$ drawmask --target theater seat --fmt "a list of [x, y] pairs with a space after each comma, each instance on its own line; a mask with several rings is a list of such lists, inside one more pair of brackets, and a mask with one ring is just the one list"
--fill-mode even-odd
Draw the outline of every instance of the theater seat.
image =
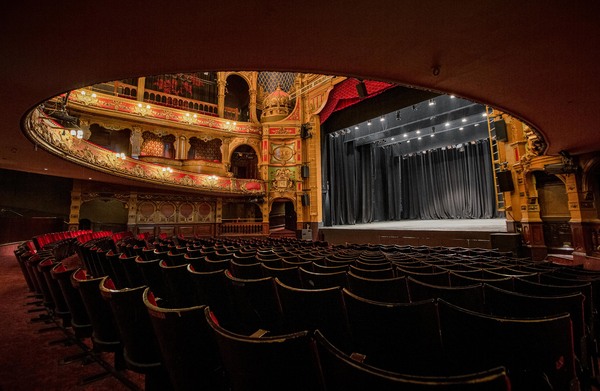
[[318, 330], [314, 336], [316, 343], [323, 381], [326, 390], [361, 391], [367, 390], [388, 391], [404, 390], [417, 391], [433, 390], [456, 391], [511, 391], [510, 381], [504, 368], [499, 367], [479, 372], [457, 376], [441, 377], [400, 374], [379, 369], [357, 361], [338, 349], [321, 334]]
[[148, 287], [144, 286], [133, 288], [116, 289], [110, 278], [106, 276], [101, 279], [99, 287], [102, 297], [109, 305], [117, 328], [123, 344], [123, 355], [126, 367], [131, 370], [145, 375], [145, 391], [169, 390], [171, 388], [168, 376], [162, 362], [157, 340], [152, 327], [149, 315], [143, 300], [143, 292]]
[[166, 308], [157, 304], [150, 288], [146, 288], [143, 293], [143, 301], [147, 309], [160, 350], [162, 359], [172, 384], [175, 390], [224, 390], [224, 381], [222, 367], [219, 359], [217, 347], [212, 331], [207, 323], [204, 311], [206, 306], [194, 306], [182, 308]]
[[209, 308], [205, 308], [205, 318], [212, 331], [217, 343], [219, 354], [232, 390], [241, 391], [276, 390], [297, 391], [320, 390], [318, 363], [313, 348], [311, 337], [309, 331], [302, 331], [283, 335], [258, 337], [236, 334], [220, 326], [217, 319]]

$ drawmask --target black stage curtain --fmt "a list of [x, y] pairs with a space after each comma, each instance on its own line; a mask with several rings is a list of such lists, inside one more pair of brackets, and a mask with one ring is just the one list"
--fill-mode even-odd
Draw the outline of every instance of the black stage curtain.
[[399, 156], [398, 148], [393, 146], [379, 147], [374, 144], [356, 146], [354, 141], [345, 142], [346, 134], [328, 138], [328, 147], [325, 153], [329, 164], [323, 175], [328, 187], [324, 189], [325, 225], [342, 225], [406, 219], [446, 219], [491, 218], [498, 217], [496, 206], [489, 140], [483, 140], [467, 143], [459, 147], [451, 147], [403, 156]]

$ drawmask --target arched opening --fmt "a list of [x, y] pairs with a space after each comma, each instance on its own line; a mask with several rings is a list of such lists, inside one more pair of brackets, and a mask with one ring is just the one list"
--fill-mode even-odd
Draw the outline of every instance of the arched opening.
[[[238, 121], [249, 121], [249, 106], [250, 100], [249, 87], [246, 81], [241, 76], [235, 75], [231, 75], [226, 80], [227, 84], [225, 98], [225, 103], [226, 111], [225, 116], [226, 118]], [[231, 114], [228, 109], [234, 109]]]
[[273, 202], [269, 216], [269, 227], [270, 233], [287, 231], [294, 234], [296, 231], [297, 215], [292, 200], [281, 198], [273, 201]]
[[235, 178], [246, 179], [258, 179], [259, 175], [258, 168], [258, 157], [253, 148], [248, 145], [241, 145], [233, 151], [231, 158], [231, 171]]
[[114, 130], [107, 129], [100, 125], [96, 124], [92, 124], [90, 127], [91, 134], [88, 141], [112, 151], [120, 153], [130, 154], [130, 141], [131, 131], [130, 129]]
[[534, 174], [536, 182], [536, 187], [538, 194], [538, 202], [540, 209], [540, 216], [543, 222], [544, 240], [549, 253], [554, 253], [571, 254], [573, 250], [571, 228], [569, 223], [570, 217], [570, 212], [568, 206], [568, 200], [564, 183], [557, 176], [547, 174], [541, 171], [536, 171]]
[[91, 200], [82, 204], [80, 210], [80, 223], [83, 223], [94, 231], [108, 231], [119, 232], [127, 230], [128, 210], [123, 203], [113, 198], [99, 198]]

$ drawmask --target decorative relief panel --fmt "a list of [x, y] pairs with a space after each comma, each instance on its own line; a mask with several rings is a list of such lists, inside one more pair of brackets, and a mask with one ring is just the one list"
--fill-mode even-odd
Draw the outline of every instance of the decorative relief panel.
[[208, 202], [167, 202], [143, 201], [138, 203], [136, 223], [141, 224], [188, 223], [211, 223], [215, 221], [215, 210], [214, 203]]
[[290, 165], [296, 163], [296, 145], [294, 141], [289, 142], [284, 142], [280, 143], [272, 142], [270, 145], [271, 164], [284, 165]]

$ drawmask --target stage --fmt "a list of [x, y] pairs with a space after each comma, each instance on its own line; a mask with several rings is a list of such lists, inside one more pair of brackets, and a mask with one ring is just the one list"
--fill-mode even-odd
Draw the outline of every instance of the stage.
[[499, 248], [505, 251], [512, 251], [520, 235], [512, 233], [507, 233], [506, 220], [502, 219], [468, 219], [426, 220], [411, 220], [325, 227], [318, 228], [321, 236], [331, 244], [357, 243], [364, 244], [368, 243], [408, 245], [414, 245], [481, 248]]

